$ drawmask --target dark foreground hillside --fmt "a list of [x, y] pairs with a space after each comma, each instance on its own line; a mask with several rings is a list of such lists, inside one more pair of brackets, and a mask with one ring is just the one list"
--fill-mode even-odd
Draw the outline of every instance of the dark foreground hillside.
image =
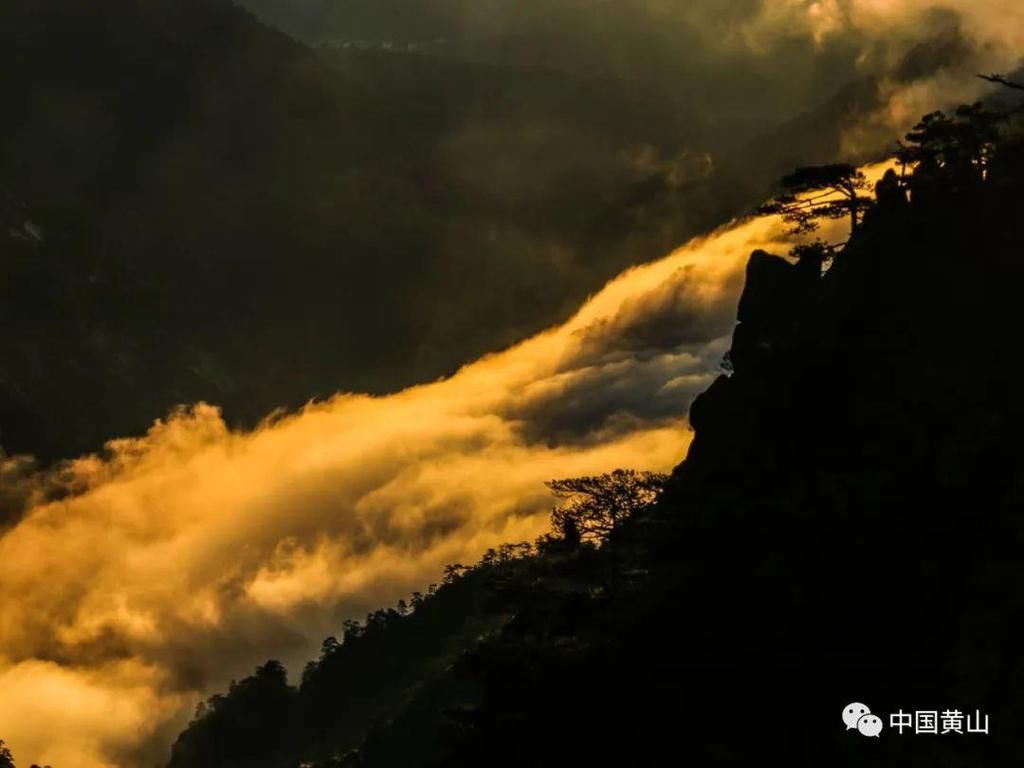
[[[749, 765], [769, 760], [787, 765], [1012, 765], [1024, 759], [1024, 561], [1021, 360], [1015, 341], [1024, 271], [1024, 145], [1018, 139], [973, 142], [967, 129], [927, 146], [918, 172], [880, 186], [877, 204], [823, 278], [811, 261], [792, 263], [760, 252], [751, 258], [729, 369], [692, 407], [695, 443], [657, 501], [594, 546], [565, 524], [530, 553], [510, 547], [463, 574], [454, 568], [442, 587], [407, 609], [377, 613], [365, 627], [349, 626], [343, 644], [329, 641], [296, 690], [273, 663], [212, 702], [174, 745], [174, 768], [319, 765], [426, 766]], [[917, 734], [890, 728], [890, 715], [901, 710], [989, 715], [989, 734]], [[865, 703], [884, 723], [878, 739], [845, 728], [841, 713], [850, 702]]]

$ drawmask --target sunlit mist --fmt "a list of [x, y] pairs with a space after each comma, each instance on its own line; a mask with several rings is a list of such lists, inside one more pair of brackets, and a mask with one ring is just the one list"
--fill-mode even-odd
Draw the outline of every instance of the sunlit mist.
[[38, 504], [0, 542], [0, 576], [8, 596], [0, 610], [0, 717], [11, 749], [32, 760], [84, 767], [120, 764], [130, 747], [150, 739], [158, 750], [189, 715], [197, 699], [271, 655], [299, 664], [344, 618], [357, 617], [437, 580], [444, 563], [473, 561], [487, 548], [507, 541], [530, 540], [545, 531], [552, 502], [543, 482], [554, 477], [603, 472], [621, 466], [668, 470], [684, 455], [690, 436], [685, 417], [688, 404], [711, 380], [727, 345], [746, 258], [754, 248], [783, 248], [775, 221], [759, 220], [734, 225], [614, 280], [564, 324], [462, 369], [451, 378], [380, 398], [343, 394], [245, 433], [231, 433], [215, 407], [201, 404], [156, 423], [145, 437], [113, 441], [105, 458], [85, 457], [64, 470], [64, 481], [79, 492], [63, 501]]

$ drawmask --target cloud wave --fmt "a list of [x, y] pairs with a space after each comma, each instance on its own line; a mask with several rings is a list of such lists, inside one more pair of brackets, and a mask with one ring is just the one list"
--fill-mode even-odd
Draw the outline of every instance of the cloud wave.
[[[229, 431], [216, 407], [201, 404], [175, 412], [140, 437], [115, 440], [104, 457], [83, 457], [44, 481], [13, 462], [4, 479], [20, 477], [27, 511], [0, 539], [0, 690], [0, 729], [20, 760], [86, 768], [159, 762], [197, 700], [271, 655], [297, 665], [345, 618], [356, 617], [436, 581], [444, 563], [472, 561], [497, 543], [531, 539], [545, 530], [551, 503], [544, 480], [628, 466], [664, 470], [679, 462], [690, 439], [684, 415], [691, 399], [708, 384], [727, 345], [747, 255], [755, 248], [783, 248], [777, 223], [761, 219], [737, 224], [689, 244], [660, 261], [630, 270], [595, 295], [567, 323], [467, 366], [450, 378], [384, 397], [343, 394], [290, 415], [274, 417], [252, 432]], [[68, 495], [51, 492], [56, 482]]]

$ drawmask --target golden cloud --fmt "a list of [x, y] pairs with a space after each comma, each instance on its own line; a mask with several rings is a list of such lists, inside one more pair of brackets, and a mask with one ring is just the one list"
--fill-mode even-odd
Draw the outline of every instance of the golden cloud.
[[[198, 700], [272, 656], [297, 666], [346, 618], [358, 617], [436, 581], [445, 563], [471, 562], [497, 543], [530, 540], [546, 530], [552, 501], [543, 481], [628, 467], [668, 470], [682, 458], [691, 437], [684, 416], [690, 400], [710, 383], [728, 342], [747, 257], [754, 249], [786, 250], [778, 221], [761, 219], [734, 224], [611, 281], [566, 323], [465, 367], [450, 378], [382, 397], [342, 394], [246, 432], [229, 431], [216, 408], [203, 403], [174, 413], [141, 437], [112, 441], [104, 457], [85, 457], [61, 469], [60, 480], [72, 493], [61, 499], [27, 492], [29, 510], [0, 540], [0, 691], [0, 731], [19, 760], [79, 768], [149, 764], [165, 760], [167, 747]], [[34, 488], [38, 477], [9, 472]]]

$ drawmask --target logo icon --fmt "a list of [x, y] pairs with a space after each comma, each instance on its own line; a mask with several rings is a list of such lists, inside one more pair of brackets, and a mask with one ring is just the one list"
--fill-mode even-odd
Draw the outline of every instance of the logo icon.
[[883, 727], [882, 720], [878, 716], [870, 714], [866, 714], [859, 719], [857, 725], [858, 730], [864, 737], [878, 737]]
[[881, 718], [872, 714], [868, 706], [858, 702], [853, 702], [845, 707], [842, 714], [842, 718], [847, 730], [856, 730], [865, 737], [878, 737], [883, 727]]

